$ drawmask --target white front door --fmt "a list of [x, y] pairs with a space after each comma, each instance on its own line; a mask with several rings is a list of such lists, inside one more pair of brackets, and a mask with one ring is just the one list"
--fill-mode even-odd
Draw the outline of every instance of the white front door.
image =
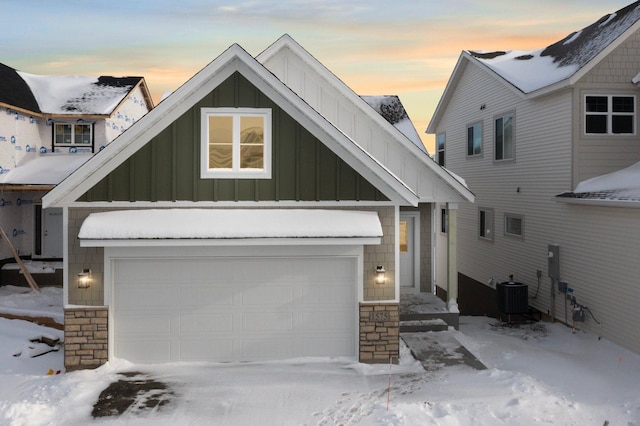
[[62, 236], [63, 222], [62, 217], [63, 215], [62, 208], [48, 208], [42, 210], [42, 252], [41, 256], [45, 258], [63, 258], [63, 240]]
[[417, 217], [412, 215], [411, 216], [401, 214], [400, 218], [399, 227], [400, 276], [400, 285], [403, 287], [416, 287], [416, 263], [415, 259], [416, 253], [416, 241], [415, 234]]

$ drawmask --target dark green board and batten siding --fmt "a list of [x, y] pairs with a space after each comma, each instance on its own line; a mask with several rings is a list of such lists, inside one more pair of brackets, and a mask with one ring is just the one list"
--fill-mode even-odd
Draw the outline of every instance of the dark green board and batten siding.
[[[77, 200], [86, 202], [105, 201], [292, 201], [389, 201], [386, 197], [242, 76], [236, 72], [96, 185]], [[272, 150], [272, 179], [200, 179], [200, 109], [204, 107], [247, 107], [272, 108]]]

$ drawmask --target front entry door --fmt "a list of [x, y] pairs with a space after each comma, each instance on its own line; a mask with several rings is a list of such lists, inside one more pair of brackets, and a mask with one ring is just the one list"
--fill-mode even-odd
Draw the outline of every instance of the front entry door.
[[48, 208], [42, 210], [42, 257], [51, 258], [63, 258], [62, 217], [62, 208]]
[[415, 247], [416, 249], [415, 235], [416, 217], [401, 215], [399, 225], [399, 235], [400, 279], [400, 285], [403, 287], [415, 287], [416, 277], [415, 266]]

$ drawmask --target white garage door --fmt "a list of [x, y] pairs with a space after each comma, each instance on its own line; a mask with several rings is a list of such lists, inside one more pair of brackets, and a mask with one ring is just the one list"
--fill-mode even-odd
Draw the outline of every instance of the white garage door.
[[209, 257], [195, 259], [189, 258], [114, 259], [112, 300], [114, 356], [136, 362], [196, 361], [241, 361], [282, 359], [305, 356], [356, 356], [356, 301], [357, 259], [353, 257], [271, 257], [229, 258]]

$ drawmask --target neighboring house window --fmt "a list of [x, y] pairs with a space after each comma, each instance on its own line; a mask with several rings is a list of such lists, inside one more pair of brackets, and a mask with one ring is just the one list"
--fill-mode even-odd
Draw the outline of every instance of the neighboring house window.
[[482, 123], [477, 123], [467, 127], [467, 156], [476, 156], [482, 154]]
[[495, 122], [495, 160], [512, 160], [514, 157], [515, 140], [514, 142], [514, 116], [512, 112], [496, 119]]
[[440, 217], [441, 215], [441, 233], [446, 234], [447, 232], [448, 214], [447, 209], [443, 208], [442, 207]]
[[201, 159], [201, 177], [206, 178], [271, 178], [271, 109], [241, 108], [201, 108], [201, 128], [202, 136]]
[[93, 125], [90, 123], [86, 124], [54, 123], [54, 146], [92, 146], [92, 131]]
[[635, 134], [635, 96], [587, 95], [585, 98], [585, 134]]
[[505, 213], [505, 227], [504, 229], [505, 235], [520, 237], [524, 237], [524, 220], [523, 216], [507, 213]]
[[446, 138], [444, 133], [440, 133], [436, 137], [437, 162], [439, 165], [444, 166], [445, 164], [445, 142]]
[[479, 238], [493, 241], [493, 218], [494, 214], [493, 209], [489, 209], [480, 207], [478, 211], [479, 211], [478, 219], [479, 225]]

